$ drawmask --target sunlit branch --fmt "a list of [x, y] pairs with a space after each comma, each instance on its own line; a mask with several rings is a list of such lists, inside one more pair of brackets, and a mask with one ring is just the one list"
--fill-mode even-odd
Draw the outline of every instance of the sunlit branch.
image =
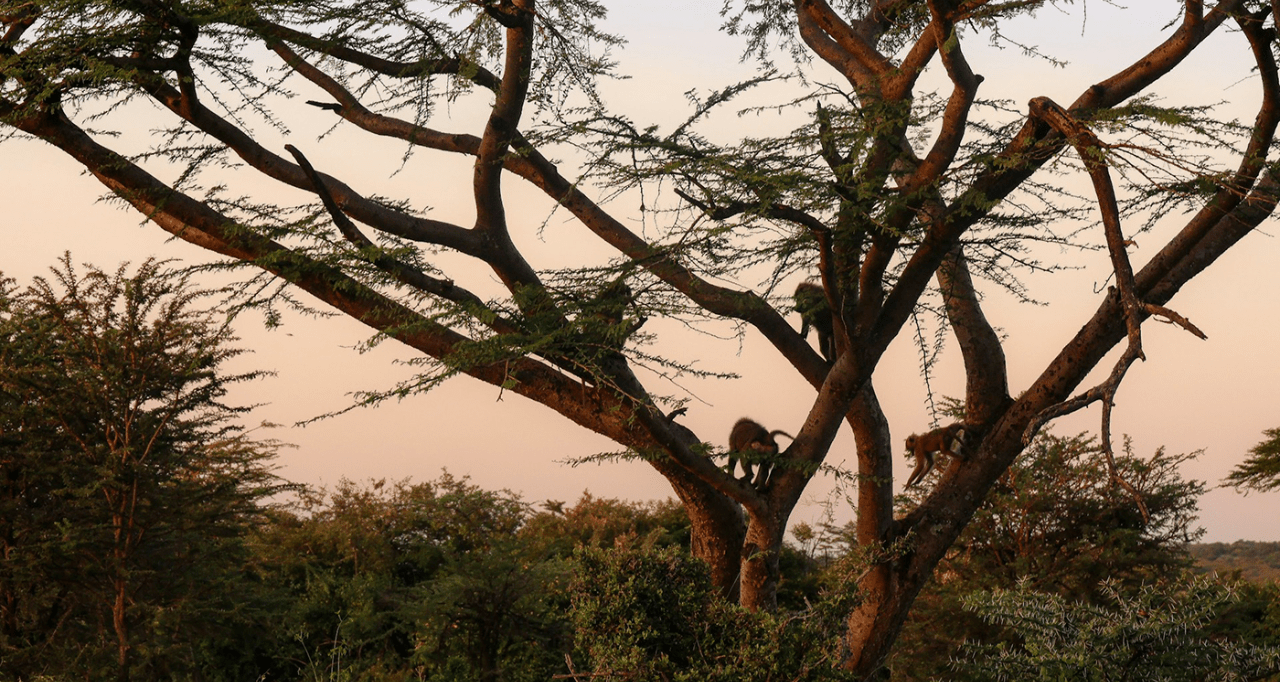
[[[501, 178], [504, 157], [517, 138], [520, 119], [528, 94], [532, 66], [533, 44], [533, 0], [517, 0], [509, 13], [491, 9], [491, 15], [510, 18], [510, 23], [503, 21], [506, 28], [506, 56], [500, 85], [477, 150], [473, 181], [476, 211], [476, 228], [499, 240], [505, 247], [509, 245], [508, 228], [501, 191]], [[510, 287], [517, 280], [531, 285], [532, 268], [515, 261], [523, 261], [512, 248], [503, 248], [506, 267], [496, 268]]]
[[966, 375], [966, 423], [984, 427], [998, 416], [1009, 400], [1006, 357], [999, 336], [982, 310], [963, 249], [958, 245], [939, 268], [937, 274], [938, 287], [942, 295], [947, 317], [964, 359]]
[[1048, 414], [1062, 415], [1081, 408], [1096, 400], [1103, 403], [1103, 417], [1101, 435], [1103, 449], [1106, 454], [1112, 479], [1121, 484], [1137, 500], [1144, 517], [1149, 518], [1145, 505], [1135, 489], [1119, 475], [1115, 468], [1110, 429], [1110, 415], [1114, 405], [1114, 396], [1128, 369], [1139, 359], [1146, 359], [1142, 348], [1141, 321], [1155, 311], [1201, 338], [1206, 338], [1201, 331], [1179, 314], [1162, 306], [1146, 303], [1140, 299], [1126, 249], [1127, 245], [1120, 222], [1120, 212], [1104, 154], [1105, 146], [1092, 132], [1050, 99], [1041, 97], [1031, 100], [1031, 114], [1054, 128], [1074, 146], [1093, 182], [1102, 215], [1107, 247], [1110, 254], [1120, 302], [1127, 330], [1128, 346], [1117, 362], [1107, 380], [1081, 397], [1069, 401], [1070, 411], [1051, 406], [1030, 423], [1024, 435], [1024, 443], [1036, 433]]
[[910, 188], [919, 188], [935, 182], [955, 159], [968, 126], [968, 119], [978, 87], [983, 81], [983, 76], [974, 74], [963, 54], [959, 37], [952, 22], [943, 16], [936, 0], [928, 4], [935, 18], [927, 30], [934, 40], [942, 63], [954, 86], [940, 124], [940, 134], [925, 158], [904, 185]]
[[825, 0], [795, 0], [796, 11], [810, 20], [846, 53], [856, 60], [860, 71], [878, 77], [883, 76], [891, 70], [893, 65], [836, 13]]
[[876, 97], [877, 93], [867, 85], [874, 79], [874, 74], [860, 63], [853, 54], [842, 46], [822, 29], [816, 19], [800, 8], [802, 0], [796, 0], [797, 10], [797, 18], [800, 35], [808, 47], [823, 60], [843, 75], [854, 87], [861, 98], [868, 99]]

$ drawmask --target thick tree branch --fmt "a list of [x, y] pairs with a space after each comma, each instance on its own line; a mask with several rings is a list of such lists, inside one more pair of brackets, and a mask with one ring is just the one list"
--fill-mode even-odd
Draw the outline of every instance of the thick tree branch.
[[[138, 84], [169, 110], [226, 145], [250, 166], [269, 177], [300, 189], [310, 190], [310, 184], [301, 168], [265, 148], [243, 131], [198, 103], [190, 112], [184, 112], [182, 95], [158, 77], [138, 74]], [[471, 231], [449, 223], [410, 216], [368, 200], [337, 179], [326, 177], [325, 182], [344, 211], [362, 222], [385, 232], [411, 240], [441, 245], [475, 257], [484, 256], [479, 239]]]
[[[235, 222], [204, 204], [170, 188], [128, 160], [98, 144], [66, 118], [55, 114], [14, 121], [18, 128], [57, 146], [86, 167], [96, 178], [166, 231], [197, 246], [252, 264], [278, 276], [364, 324], [430, 356], [444, 359], [469, 339], [404, 307], [340, 272], [281, 245], [238, 228]], [[464, 367], [461, 371], [473, 377], [540, 402], [582, 426], [639, 449], [653, 444], [650, 436], [631, 418], [632, 409], [618, 403], [609, 391], [584, 386], [566, 374], [534, 360], [521, 358], [494, 364]]]
[[961, 351], [966, 371], [966, 422], [983, 431], [1002, 414], [1010, 401], [1005, 353], [999, 337], [982, 310], [962, 247], [957, 247], [937, 271], [938, 287], [942, 294], [947, 317]]
[[968, 126], [968, 116], [983, 77], [973, 73], [961, 50], [958, 34], [953, 24], [943, 14], [938, 2], [929, 2], [930, 9], [934, 16], [930, 33], [935, 42], [943, 65], [954, 87], [941, 121], [939, 136], [923, 161], [917, 166], [910, 179], [903, 183], [908, 192], [934, 184], [955, 159]]
[[945, 44], [937, 40], [937, 33], [939, 29], [938, 19], [935, 15], [934, 21], [922, 30], [916, 42], [901, 61], [892, 77], [885, 79], [882, 92], [886, 99], [898, 99], [910, 96], [918, 80], [933, 57]]
[[505, 156], [517, 140], [519, 122], [528, 93], [532, 66], [534, 9], [533, 0], [515, 0], [512, 21], [506, 28], [506, 57], [500, 85], [483, 133], [475, 162], [473, 183], [476, 207], [476, 228], [501, 244], [502, 250], [510, 257], [520, 258], [511, 247], [501, 190], [501, 178]]
[[822, 26], [812, 14], [800, 7], [802, 0], [796, 0], [798, 26], [801, 37], [809, 48], [818, 56], [844, 76], [854, 87], [861, 98], [873, 98], [878, 94], [869, 84], [875, 80], [875, 72], [862, 64], [856, 56], [823, 30]]
[[33, 25], [40, 15], [40, 11], [36, 3], [25, 3], [0, 16], [0, 24], [8, 27], [0, 40], [0, 54], [15, 55], [14, 46], [27, 30]]
[[[840, 47], [842, 51], [857, 61], [858, 73], [881, 77], [887, 75], [893, 67], [892, 63], [882, 55], [837, 14], [825, 0], [795, 0], [796, 11], [803, 21], [811, 21], [813, 26], [820, 30]], [[872, 85], [865, 81], [858, 84], [868, 88]], [[831, 65], [840, 68], [838, 64]]]

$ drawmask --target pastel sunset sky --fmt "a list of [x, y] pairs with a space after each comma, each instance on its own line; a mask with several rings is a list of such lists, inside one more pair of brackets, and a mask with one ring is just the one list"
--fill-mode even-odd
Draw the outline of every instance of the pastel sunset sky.
[[[576, 500], [585, 489], [597, 496], [653, 500], [671, 495], [663, 478], [641, 463], [569, 466], [564, 461], [620, 447], [540, 406], [462, 376], [428, 394], [346, 413], [302, 427], [294, 424], [348, 406], [352, 390], [387, 388], [412, 371], [399, 363], [411, 352], [390, 342], [360, 354], [351, 349], [369, 334], [349, 318], [289, 318], [281, 329], [266, 331], [259, 316], [248, 315], [235, 322], [247, 354], [240, 367], [275, 370], [276, 376], [236, 389], [234, 401], [262, 404], [249, 419], [285, 425], [265, 434], [297, 445], [280, 455], [281, 475], [299, 482], [332, 484], [340, 478], [434, 478], [444, 468], [487, 488], [510, 488], [530, 500]], [[1118, 396], [1112, 435], [1131, 435], [1135, 453], [1205, 451], [1182, 472], [1214, 487], [1280, 417], [1280, 227], [1273, 219], [1180, 293], [1170, 305], [1208, 333], [1205, 342], [1171, 326], [1150, 322], [1144, 327], [1147, 361], [1133, 366]], [[0, 150], [0, 205], [4, 206], [5, 247], [0, 250], [0, 271], [24, 284], [70, 249], [74, 259], [107, 268], [152, 256], [204, 263], [210, 256], [146, 223], [137, 214], [99, 200], [105, 189], [54, 148], [28, 140], [10, 140]], [[990, 48], [984, 35], [966, 34], [965, 50], [975, 72], [985, 76], [980, 97], [1007, 99], [1020, 108], [1034, 95], [1069, 104], [1085, 87], [1114, 73], [1152, 47], [1179, 13], [1179, 3], [1137, 0], [1124, 8], [1097, 2], [1046, 10], [1006, 28], [1008, 37], [1067, 63], [1062, 67], [1011, 49]], [[608, 104], [635, 120], [671, 127], [689, 112], [683, 92], [718, 88], [756, 73], [753, 64], [741, 62], [743, 41], [718, 31], [720, 1], [614, 0], [606, 28], [630, 41], [615, 55], [626, 78], [602, 87]], [[654, 319], [646, 329], [665, 338], [655, 350], [696, 362], [705, 370], [739, 373], [740, 380], [683, 380], [678, 387], [692, 398], [685, 423], [704, 439], [722, 446], [735, 419], [747, 414], [773, 429], [796, 430], [811, 405], [812, 391], [758, 334], [725, 325], [697, 335]], [[347, 125], [330, 131], [331, 117], [300, 102], [324, 97], [297, 81], [297, 96], [281, 107], [290, 130], [271, 145], [297, 144], [320, 169], [331, 169], [363, 192], [411, 198], [440, 217], [470, 224], [469, 171], [464, 160], [419, 153], [404, 164], [399, 143], [370, 140]], [[988, 285], [984, 305], [993, 323], [1007, 335], [1011, 389], [1024, 389], [1095, 309], [1109, 274], [1106, 253], [1065, 251], [1041, 254], [1079, 269], [1028, 278], [1031, 294], [1046, 305], [1025, 305]], [[1167, 104], [1218, 103], [1221, 117], [1251, 121], [1258, 103], [1243, 36], [1224, 32], [1156, 90]], [[509, 208], [536, 267], [557, 267], [602, 254], [564, 214], [553, 215], [545, 199], [514, 181], [507, 183]], [[1200, 502], [1207, 541], [1280, 540], [1280, 493], [1242, 495], [1230, 489], [1213, 489]], [[915, 347], [905, 333], [890, 350], [874, 380], [897, 440], [928, 426], [931, 417]], [[720, 138], [785, 131], [797, 124], [796, 114], [736, 116], [729, 110], [713, 119]], [[793, 519], [816, 521], [828, 500], [837, 501], [838, 519], [852, 516], [830, 479], [818, 479]], [[963, 394], [963, 372], [953, 343], [931, 379], [936, 396]], [[460, 101], [438, 125], [445, 130], [479, 132], [478, 101]], [[1153, 254], [1177, 223], [1176, 217], [1136, 240], [1135, 267]], [[1100, 412], [1095, 408], [1054, 423], [1054, 433], [1097, 432]], [[124, 142], [141, 142], [160, 118], [138, 110]], [[641, 227], [638, 199], [624, 194], [608, 206]], [[837, 440], [828, 462], [853, 464], [853, 437], [846, 432]], [[902, 482], [910, 470], [904, 458], [894, 476]], [[476, 271], [475, 288], [493, 277]]]

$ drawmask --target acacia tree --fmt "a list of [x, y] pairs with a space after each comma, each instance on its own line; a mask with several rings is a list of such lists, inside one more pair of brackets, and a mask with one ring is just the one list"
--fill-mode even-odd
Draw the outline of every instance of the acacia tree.
[[1245, 461], [1238, 465], [1225, 480], [1226, 483], [1245, 493], [1251, 490], [1266, 492], [1280, 488], [1280, 428], [1263, 431], [1267, 438], [1251, 448]]
[[148, 260], [131, 273], [74, 267], [68, 253], [49, 278], [38, 278], [25, 290], [11, 291], [10, 281], [0, 277], [0, 557], [0, 674], [6, 679], [171, 677], [199, 668], [206, 652], [191, 644], [199, 635], [231, 629], [233, 605], [250, 612], [254, 603], [242, 570], [247, 530], [262, 517], [264, 500], [287, 489], [269, 470], [275, 444], [251, 439], [231, 420], [248, 409], [223, 404], [228, 386], [260, 375], [227, 373], [226, 363], [239, 354], [222, 316], [198, 306], [211, 293], [192, 288], [188, 275], [168, 270], [163, 262]]
[[[1011, 121], [1000, 118], [1010, 106], [983, 101], [962, 46], [1047, 3], [975, 0], [807, 0], [724, 4], [727, 23], [766, 64], [792, 57], [809, 123], [789, 134], [720, 144], [701, 133], [705, 114], [772, 75], [699, 99], [689, 121], [664, 134], [604, 110], [593, 83], [613, 70], [606, 49], [618, 40], [597, 28], [605, 9], [592, 0], [260, 1], [127, 0], [116, 2], [2, 2], [0, 117], [10, 127], [55, 145], [163, 230], [279, 279], [436, 361], [406, 391], [428, 388], [461, 373], [529, 398], [639, 453], [665, 477], [690, 514], [696, 554], [709, 562], [714, 585], [752, 610], [773, 606], [786, 520], [845, 422], [857, 440], [858, 540], [874, 559], [848, 623], [849, 668], [865, 677], [880, 666], [919, 590], [992, 485], [1044, 422], [1097, 401], [1103, 403], [1103, 446], [1109, 452], [1110, 397], [1142, 350], [1141, 323], [1156, 315], [1199, 332], [1166, 304], [1180, 288], [1269, 216], [1277, 200], [1272, 140], [1276, 125], [1275, 5], [1257, 0], [1188, 1], [1164, 39], [1136, 62], [1096, 81], [1064, 106], [1039, 96]], [[674, 421], [636, 369], [642, 341], [658, 341], [639, 326], [651, 315], [733, 320], [762, 335], [815, 391], [807, 419], [759, 486], [723, 471], [697, 435]], [[871, 381], [887, 346], [931, 299], [958, 342], [966, 366], [964, 463], [948, 468], [923, 503], [902, 518], [893, 518], [891, 432]], [[1011, 395], [1001, 341], [979, 304], [975, 276], [1017, 287], [1012, 271], [1030, 242], [1056, 238], [1059, 221], [1098, 214], [1115, 281], [1091, 316], [1031, 385]], [[313, 169], [301, 150], [270, 148], [268, 131], [287, 124], [287, 79], [327, 93], [313, 104], [342, 125], [471, 162], [474, 222], [459, 225], [424, 216], [413, 204], [364, 195], [334, 169]], [[1143, 94], [1224, 26], [1237, 28], [1252, 57], [1261, 104], [1253, 125], [1220, 125], [1202, 109], [1162, 109]], [[540, 267], [515, 246], [522, 224], [506, 200], [510, 182], [528, 183], [617, 255], [607, 264], [566, 271]], [[835, 336], [820, 355], [782, 316], [788, 303], [755, 293], [796, 272], [819, 278]], [[172, 116], [173, 124], [134, 157], [89, 124], [130, 100], [146, 100]], [[601, 202], [613, 191], [658, 182], [675, 190], [650, 231], [633, 231]], [[1126, 251], [1138, 220], [1151, 215], [1184, 222], [1157, 254], [1135, 273]], [[231, 196], [217, 171], [227, 163], [308, 195], [299, 205], [277, 206], [257, 182], [247, 197]], [[470, 131], [450, 132], [432, 115], [440, 102], [467, 95], [487, 106]], [[446, 251], [490, 269], [504, 289], [492, 295], [464, 286], [474, 271], [444, 271]], [[1054, 188], [1051, 173], [1084, 169], [1097, 191], [1090, 201]], [[566, 172], [546, 155], [561, 144], [596, 151], [577, 173]], [[1122, 343], [1124, 351], [1103, 383], [1081, 391], [1087, 373]], [[920, 79], [930, 66], [946, 75], [951, 92], [932, 95]], [[152, 174], [159, 158], [185, 164], [173, 183]]]

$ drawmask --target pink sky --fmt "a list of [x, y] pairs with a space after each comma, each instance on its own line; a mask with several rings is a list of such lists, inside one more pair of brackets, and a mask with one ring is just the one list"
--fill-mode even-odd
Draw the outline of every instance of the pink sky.
[[[517, 490], [530, 500], [574, 500], [586, 489], [599, 496], [646, 500], [670, 495], [664, 480], [642, 463], [568, 467], [563, 460], [620, 448], [606, 439], [576, 427], [542, 406], [461, 377], [430, 394], [353, 412], [302, 428], [285, 426], [270, 435], [298, 445], [280, 456], [281, 473], [296, 482], [331, 483], [344, 478], [433, 478], [445, 467], [485, 487]], [[1133, 436], [1136, 452], [1206, 450], [1183, 474], [1216, 485], [1280, 419], [1280, 364], [1276, 360], [1280, 321], [1280, 244], [1272, 235], [1274, 221], [1264, 234], [1251, 235], [1171, 303], [1209, 335], [1205, 342], [1169, 326], [1150, 323], [1144, 329], [1148, 361], [1134, 366], [1119, 395], [1112, 431]], [[0, 258], [0, 271], [23, 282], [46, 271], [63, 250], [105, 268], [154, 255], [200, 262], [205, 254], [140, 221], [140, 216], [97, 201], [103, 188], [53, 148], [20, 140], [7, 143], [0, 158], [0, 194], [10, 238]], [[276, 370], [277, 376], [238, 390], [238, 401], [266, 403], [251, 418], [288, 425], [347, 405], [349, 391], [387, 387], [410, 371], [393, 363], [409, 353], [389, 343], [363, 355], [348, 348], [367, 337], [364, 328], [349, 319], [290, 319], [283, 329], [269, 332], [252, 316], [236, 323], [244, 346], [253, 349], [244, 366]], [[649, 2], [617, 3], [610, 26], [632, 42], [621, 52], [622, 71], [634, 77], [605, 88], [611, 104], [636, 119], [670, 124], [685, 112], [684, 90], [719, 87], [750, 70], [739, 62], [739, 42], [717, 32], [713, 3]], [[746, 414], [773, 428], [795, 430], [810, 406], [812, 392], [757, 334], [717, 341], [652, 321], [646, 327], [674, 340], [656, 347], [710, 370], [741, 373], [739, 380], [681, 382], [693, 397], [686, 423], [705, 439], [722, 446], [735, 419]], [[1040, 94], [1064, 103], [1153, 44], [1150, 31], [1138, 39], [1111, 20], [1118, 8], [1091, 2], [1088, 20], [1051, 10], [1014, 28], [1015, 37], [1072, 62], [1064, 69], [983, 48], [981, 39], [965, 44], [975, 71], [988, 77], [979, 95], [1023, 101]], [[279, 140], [299, 145], [320, 169], [337, 168], [361, 191], [411, 197], [435, 208], [435, 216], [469, 223], [465, 188], [471, 178], [464, 165], [419, 153], [399, 174], [401, 148], [393, 143], [373, 143], [343, 127], [321, 140], [328, 121], [306, 106], [289, 106], [291, 134]], [[1030, 280], [1041, 307], [1017, 304], [995, 291], [985, 304], [993, 323], [1008, 334], [1011, 390], [1023, 389], [1094, 309], [1107, 267], [1105, 254], [1064, 254], [1083, 270]], [[1280, 494], [1241, 494], [1216, 489], [1202, 499], [1201, 520], [1209, 541], [1280, 540]], [[1251, 119], [1256, 91], [1248, 81], [1207, 78], [1241, 51], [1242, 37], [1227, 34], [1212, 51], [1186, 66], [1163, 92], [1177, 93], [1174, 103], [1223, 101], [1229, 114]], [[929, 424], [926, 395], [910, 340], [899, 338], [874, 379], [897, 439]], [[556, 247], [582, 234], [579, 227], [555, 216], [540, 237], [534, 235], [547, 216], [547, 203], [522, 188], [510, 190], [511, 213], [528, 229], [525, 242], [537, 267], [556, 267], [576, 258], [600, 256]], [[954, 354], [945, 358], [932, 385], [939, 395], [962, 395], [962, 374]], [[815, 520], [832, 494], [831, 481], [816, 480], [795, 519]], [[725, 116], [723, 135], [777, 129], [778, 121]], [[1058, 434], [1098, 429], [1097, 409], [1055, 423]], [[852, 461], [852, 438], [843, 433], [828, 462]], [[1135, 266], [1158, 249], [1158, 234], [1139, 238]], [[634, 202], [625, 197], [610, 208], [634, 219]], [[423, 178], [450, 174], [455, 176], [424, 191]], [[477, 271], [471, 286], [483, 285], [489, 275]], [[454, 110], [462, 120], [465, 103]]]

